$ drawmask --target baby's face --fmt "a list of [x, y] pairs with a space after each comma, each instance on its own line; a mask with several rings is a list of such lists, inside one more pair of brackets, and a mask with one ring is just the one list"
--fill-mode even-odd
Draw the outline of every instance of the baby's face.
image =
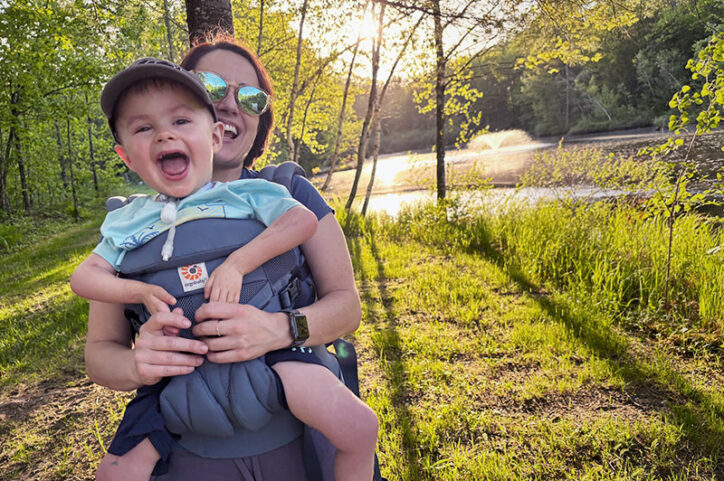
[[121, 144], [116, 148], [128, 167], [139, 175], [143, 181], [158, 192], [173, 197], [186, 197], [211, 180], [214, 153], [220, 149], [224, 126], [219, 122], [214, 123], [210, 113], [193, 94], [181, 86], [165, 85], [128, 93], [118, 105], [116, 127]]

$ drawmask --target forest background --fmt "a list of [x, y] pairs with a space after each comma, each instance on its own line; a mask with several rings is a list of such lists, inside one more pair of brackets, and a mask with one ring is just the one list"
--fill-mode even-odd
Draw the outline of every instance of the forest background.
[[[363, 143], [372, 147], [374, 126], [366, 115], [371, 91], [378, 101], [381, 152], [428, 151], [436, 144], [450, 146], [462, 146], [479, 132], [519, 128], [534, 136], [555, 135], [668, 124], [670, 98], [690, 78], [685, 64], [723, 24], [724, 4], [714, 0], [489, 1], [382, 2], [310, 0], [232, 2], [235, 36], [256, 50], [272, 75], [275, 88], [276, 136], [262, 163], [296, 159], [310, 172], [329, 169], [330, 164], [355, 165]], [[114, 155], [111, 136], [98, 105], [98, 95], [106, 79], [141, 55], [179, 60], [188, 46], [186, 7], [181, 1], [113, 0], [0, 2], [0, 221], [30, 214], [84, 216], [85, 210], [116, 190], [122, 180], [137, 180]], [[442, 87], [442, 125], [436, 115], [436, 87]], [[0, 242], [6, 248], [14, 241], [8, 229]]]

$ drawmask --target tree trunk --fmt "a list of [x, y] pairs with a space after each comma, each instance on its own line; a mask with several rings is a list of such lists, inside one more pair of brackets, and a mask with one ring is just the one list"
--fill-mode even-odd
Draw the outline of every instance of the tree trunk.
[[299, 156], [299, 152], [300, 148], [305, 132], [309, 109], [314, 100], [314, 97], [318, 83], [319, 76], [317, 80], [314, 84], [308, 100], [305, 107], [301, 129], [301, 133], [296, 145], [295, 150], [295, 155], [293, 159], [294, 162], [298, 162]]
[[256, 55], [261, 58], [261, 52], [263, 33], [263, 29], [264, 7], [264, 0], [260, 0], [259, 25], [258, 33], [257, 50]]
[[417, 29], [424, 19], [424, 15], [421, 15], [417, 22], [412, 28], [408, 36], [400, 50], [391, 68], [387, 78], [380, 92], [377, 102], [376, 111], [376, 116], [381, 109], [384, 98], [395, 71], [407, 48], [411, 42]]
[[388, 76], [377, 98], [373, 117], [375, 128], [375, 139], [373, 145], [373, 163], [371, 175], [367, 187], [366, 194], [361, 213], [365, 217], [374, 184], [380, 145], [381, 135], [381, 117], [380, 113], [385, 95], [398, 64], [414, 35], [414, 33], [424, 17], [422, 14], [419, 20], [412, 28], [408, 37], [399, 52], [391, 68]]
[[175, 62], [175, 52], [174, 54], [171, 26], [170, 12], [169, 9], [168, 0], [163, 0], [164, 12], [164, 20], [166, 29], [167, 43], [168, 41], [169, 59], [170, 61]]
[[338, 160], [341, 145], [344, 117], [349, 90], [351, 83], [351, 78], [357, 54], [360, 36], [355, 47], [349, 69], [345, 85], [341, 107], [338, 119], [336, 136], [335, 141], [335, 145], [328, 172], [321, 190], [325, 192], [328, 188]]
[[[351, 78], [361, 40], [362, 29], [358, 30], [358, 36], [355, 45], [346, 80], [342, 101], [340, 113], [338, 118], [337, 129], [337, 134], [335, 140], [335, 146], [330, 163], [330, 167], [321, 190], [325, 192], [328, 188], [338, 160], [341, 143], [344, 117], [349, 90], [351, 83]], [[366, 1], [362, 16], [366, 11], [368, 3]]]
[[[39, 201], [38, 192], [35, 192], [33, 188], [31, 164], [26, 166], [26, 175], [25, 173], [28, 196], [28, 204], [31, 210], [34, 208], [36, 201]], [[28, 126], [26, 121], [23, 121], [23, 132], [29, 132], [30, 130]]]
[[565, 104], [565, 129], [567, 133], [569, 126], [570, 99], [570, 79], [569, 66], [566, 62], [565, 68], [566, 76], [566, 81]]
[[[89, 150], [90, 164], [92, 171], [93, 181], [95, 190], [97, 195], [99, 193], [99, 189], [97, 171], [97, 167], [94, 155], [94, 150], [92, 132], [92, 120], [88, 112], [87, 114], [88, 136]], [[89, 105], [87, 91], [85, 94], [86, 105]]]
[[62, 141], [61, 134], [59, 130], [59, 126], [56, 120], [54, 120], [56, 135], [58, 157], [58, 161], [60, 168], [60, 174], [63, 185], [67, 190], [68, 185], [68, 181], [66, 173], [66, 161], [63, 154], [62, 145]]
[[[11, 209], [7, 193], [7, 175], [9, 168], [11, 149], [15, 130], [14, 125], [10, 130], [7, 142], [5, 145], [5, 154], [4, 158], [0, 159], [0, 206], [6, 213], [10, 213]], [[0, 136], [2, 135], [0, 131]]]
[[[677, 175], [672, 203], [669, 209], [669, 216], [667, 220], [667, 235], [668, 233], [665, 273], [664, 296], [664, 308], [667, 313], [670, 307], [669, 299], [670, 291], [671, 257], [672, 258], [674, 228], [676, 217], [676, 208], [675, 208], [679, 201], [680, 188], [684, 179], [686, 173], [686, 169], [679, 167], [680, 169]], [[695, 138], [695, 135], [692, 139], [692, 145]]]
[[294, 144], [292, 133], [296, 99], [299, 80], [299, 74], [301, 61], [303, 34], [303, 28], [308, 5], [308, 0], [304, 0], [301, 11], [301, 16], [299, 26], [295, 67], [294, 75], [289, 104], [289, 113], [287, 117], [287, 143], [289, 150], [289, 159], [295, 159]]
[[26, 177], [28, 184], [28, 191], [29, 205], [32, 210], [38, 200], [38, 192], [34, 191], [33, 187], [32, 178], [32, 170], [30, 164], [26, 168]]
[[203, 41], [209, 37], [219, 33], [223, 33], [233, 36], [234, 34], [232, 8], [230, 0], [185, 0], [187, 17], [187, 23], [189, 31], [189, 42], [191, 46]]
[[443, 200], [446, 195], [445, 149], [444, 138], [445, 131], [444, 120], [445, 96], [445, 85], [444, 80], [446, 65], [443, 46], [443, 31], [440, 7], [440, 0], [434, 0], [432, 3], [433, 8], [434, 28], [434, 36], [436, 52], [436, 83], [435, 87], [436, 101], [436, 156], [437, 164], [436, 168], [437, 182], [437, 200]]
[[374, 125], [375, 134], [373, 148], [373, 164], [369, 182], [367, 188], [365, 197], [361, 212], [362, 216], [365, 216], [372, 193], [375, 177], [380, 145], [381, 131], [381, 119], [379, 116], [375, 118]]
[[19, 136], [16, 134], [14, 138], [15, 142], [15, 146], [17, 162], [21, 185], [21, 189], [23, 200], [23, 206], [25, 211], [29, 213], [30, 209], [30, 202], [25, 167], [23, 159], [21, 146]]
[[[20, 140], [17, 130], [14, 136], [17, 163], [20, 179], [24, 210], [29, 213], [30, 211], [30, 200], [25, 168]], [[14, 105], [11, 109], [12, 117], [17, 120], [19, 116], [19, 114]]]
[[592, 95], [589, 96], [594, 104], [601, 109], [601, 111], [605, 114], [609, 121], [612, 121], [612, 117], [599, 101]]
[[382, 4], [380, 8], [379, 18], [378, 35], [373, 43], [372, 62], [372, 78], [368, 101], [367, 113], [363, 122], [362, 130], [358, 147], [357, 163], [355, 175], [351, 189], [345, 208], [348, 211], [350, 211], [355, 198], [366, 155], [366, 150], [370, 134], [370, 127], [375, 108], [377, 93], [377, 77], [379, 66], [380, 47], [383, 22], [386, 4]]
[[90, 164], [92, 173], [94, 188], [97, 195], [99, 192], [99, 187], [97, 171], [97, 167], [94, 155], [94, 148], [92, 138], [92, 125], [91, 120], [89, 115], [87, 119], [88, 123], [88, 137], [90, 160]]
[[67, 121], [67, 134], [68, 156], [68, 164], [70, 176], [72, 196], [73, 200], [74, 216], [76, 221], [80, 220], [80, 217], [78, 209], [77, 193], [76, 192], [74, 179], [73, 160], [71, 145], [71, 139], [70, 118]]

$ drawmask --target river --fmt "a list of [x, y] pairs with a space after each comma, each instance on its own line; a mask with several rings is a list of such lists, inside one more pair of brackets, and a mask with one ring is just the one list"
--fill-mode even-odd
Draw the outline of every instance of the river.
[[[519, 130], [492, 134], [483, 139], [484, 146], [479, 142], [464, 149], [448, 149], [445, 156], [449, 182], [454, 182], [462, 176], [473, 166], [484, 171], [484, 176], [490, 178], [494, 188], [486, 196], [497, 199], [513, 196], [532, 201], [553, 196], [554, 192], [549, 189], [537, 189], [531, 188], [515, 190], [515, 185], [539, 152], [557, 148], [561, 138], [531, 139]], [[398, 153], [379, 156], [375, 182], [368, 210], [396, 215], [404, 204], [422, 202], [434, 199], [435, 171], [436, 159], [434, 153]], [[652, 129], [637, 129], [623, 131], [566, 137], [562, 141], [563, 148], [588, 146], [600, 148], [606, 153], [634, 155], [641, 149], [662, 144], [671, 134], [667, 132], [658, 132]], [[698, 163], [703, 172], [711, 175], [724, 165], [724, 130], [699, 137], [696, 142], [691, 158]], [[329, 191], [325, 195], [347, 198], [354, 176], [354, 169], [334, 173]], [[364, 197], [373, 164], [368, 160], [363, 170], [354, 206], [359, 207]], [[588, 197], [616, 194], [614, 192], [601, 192], [586, 186], [579, 186], [573, 194]], [[313, 182], [319, 187], [325, 178], [320, 175], [313, 178]], [[470, 197], [482, 197], [481, 193], [469, 192]]]

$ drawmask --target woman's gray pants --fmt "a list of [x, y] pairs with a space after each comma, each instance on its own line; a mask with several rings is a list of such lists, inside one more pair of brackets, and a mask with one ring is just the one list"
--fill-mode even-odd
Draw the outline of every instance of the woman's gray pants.
[[165, 475], [151, 477], [151, 481], [284, 481], [292, 480], [297, 481], [309, 481], [304, 468], [302, 435], [288, 444], [271, 451], [255, 456], [227, 459], [202, 458], [177, 445], [170, 457], [169, 470]]

